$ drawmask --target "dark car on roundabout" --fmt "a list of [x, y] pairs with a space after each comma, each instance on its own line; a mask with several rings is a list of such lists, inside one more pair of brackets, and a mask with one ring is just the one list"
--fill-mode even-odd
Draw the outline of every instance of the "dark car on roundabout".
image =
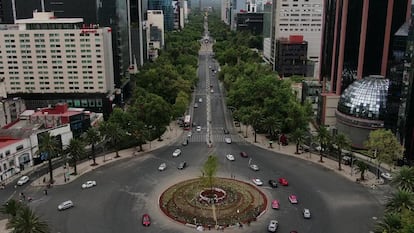
[[275, 188], [279, 187], [278, 186], [278, 184], [276, 180], [269, 180], [268, 182], [270, 187]]

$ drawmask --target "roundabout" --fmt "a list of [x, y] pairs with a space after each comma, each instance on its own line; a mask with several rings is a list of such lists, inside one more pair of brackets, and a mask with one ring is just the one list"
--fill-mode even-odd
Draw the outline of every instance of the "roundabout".
[[249, 223], [253, 221], [265, 211], [267, 204], [267, 199], [264, 193], [252, 185], [238, 180], [223, 178], [215, 178], [211, 188], [204, 178], [196, 178], [194, 179], [186, 180], [173, 185], [166, 189], [161, 195], [159, 199], [159, 205], [163, 213], [175, 221], [185, 224], [190, 224], [208, 226], [228, 226], [235, 225], [239, 223]]

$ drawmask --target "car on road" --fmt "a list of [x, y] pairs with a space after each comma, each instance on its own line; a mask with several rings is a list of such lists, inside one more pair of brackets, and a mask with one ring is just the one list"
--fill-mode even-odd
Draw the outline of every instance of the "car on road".
[[281, 185], [284, 186], [288, 186], [289, 185], [287, 179], [285, 178], [279, 178], [279, 180], [278, 180]]
[[180, 170], [183, 170], [187, 165], [188, 164], [184, 161], [180, 162], [177, 168]]
[[253, 178], [252, 181], [255, 185], [260, 186], [264, 185], [263, 184], [263, 182], [258, 178]]
[[278, 184], [276, 180], [269, 180], [268, 182], [270, 187], [275, 188], [279, 187], [278, 186]]
[[309, 209], [305, 208], [303, 210], [303, 217], [306, 219], [310, 219], [311, 217], [311, 213]]
[[195, 103], [194, 106], [194, 108], [198, 108], [198, 103]]
[[245, 152], [240, 152], [240, 156], [244, 158], [247, 158], [248, 156], [249, 155]]
[[203, 99], [201, 98], [200, 97], [198, 101], [201, 103], [203, 102]]
[[83, 188], [81, 189], [85, 189], [93, 187], [97, 185], [96, 181], [90, 180], [92, 181], [87, 181], [84, 183], [83, 183], [81, 187]]
[[209, 91], [212, 93], [214, 93], [214, 90], [212, 89]]
[[28, 182], [30, 179], [28, 176], [23, 176], [17, 181], [17, 185], [21, 186]]
[[289, 195], [289, 197], [288, 198], [290, 203], [293, 204], [297, 204], [298, 202], [296, 195]]
[[226, 157], [227, 159], [231, 161], [235, 161], [235, 157], [231, 154], [227, 154]]
[[197, 126], [196, 129], [197, 132], [201, 132], [201, 126]]
[[255, 164], [251, 164], [250, 167], [251, 169], [255, 171], [259, 171], [259, 166]]
[[66, 200], [68, 201], [65, 201], [58, 205], [58, 210], [60, 211], [68, 209], [74, 207], [74, 203], [70, 200]]
[[279, 209], [279, 201], [277, 200], [273, 200], [271, 204], [272, 208], [275, 209]]
[[392, 178], [393, 178], [391, 173], [386, 172], [382, 172], [380, 176], [386, 180], [392, 180]]
[[224, 135], [225, 134], [229, 134], [229, 132], [225, 127], [223, 130]]
[[232, 142], [231, 138], [229, 137], [225, 137], [225, 141], [227, 144], [231, 144]]
[[177, 156], [181, 155], [181, 150], [180, 149], [176, 149], [173, 153], [172, 156], [175, 157], [179, 157]]
[[167, 167], [166, 163], [161, 163], [158, 168], [159, 171], [164, 171]]
[[182, 142], [182, 146], [187, 146], [188, 144], [188, 139], [187, 139]]
[[143, 214], [142, 217], [142, 225], [147, 227], [150, 226], [151, 222], [149, 214]]
[[190, 132], [192, 131], [188, 132], [187, 137], [191, 137], [192, 136], [192, 132]]
[[268, 231], [271, 232], [276, 232], [278, 227], [278, 221], [276, 220], [271, 220], [269, 223], [268, 227]]

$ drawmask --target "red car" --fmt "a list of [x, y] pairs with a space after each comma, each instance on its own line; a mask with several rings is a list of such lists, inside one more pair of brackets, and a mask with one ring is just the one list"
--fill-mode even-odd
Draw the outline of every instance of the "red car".
[[272, 204], [272, 208], [275, 209], [279, 209], [279, 204], [278, 200], [273, 200], [271, 206]]
[[284, 178], [279, 178], [279, 180], [278, 180], [281, 185], [284, 186], [288, 186], [288, 181]]
[[248, 156], [246, 152], [240, 152], [240, 156], [244, 158], [247, 158]]
[[143, 214], [142, 219], [142, 224], [147, 227], [150, 226], [151, 222], [150, 220], [150, 216], [147, 214]]

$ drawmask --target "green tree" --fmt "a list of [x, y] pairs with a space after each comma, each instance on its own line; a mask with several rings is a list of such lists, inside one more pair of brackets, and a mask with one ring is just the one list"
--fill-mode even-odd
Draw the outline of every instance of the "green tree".
[[12, 233], [49, 233], [50, 231], [48, 224], [44, 221], [39, 218], [29, 207], [25, 205], [21, 205], [19, 209], [18, 210], [17, 214], [14, 218], [10, 219], [6, 226], [7, 229], [12, 229]]
[[321, 147], [320, 154], [320, 158], [319, 162], [323, 162], [323, 156], [322, 152], [326, 150], [328, 144], [330, 139], [330, 136], [328, 128], [324, 126], [320, 126], [317, 130], [317, 134], [316, 139], [319, 143]]
[[151, 125], [156, 128], [155, 129], [159, 138], [158, 140], [162, 141], [161, 136], [161, 132], [160, 130], [162, 129], [170, 123], [171, 117], [171, 106], [161, 97], [157, 95], [149, 93], [146, 97], [145, 103], [143, 109], [144, 107], [145, 117], [145, 122], [147, 125]]
[[413, 192], [407, 190], [399, 189], [394, 193], [392, 198], [391, 198], [387, 204], [387, 211], [396, 212], [401, 212], [405, 210], [413, 211], [414, 205], [414, 196]]
[[99, 130], [101, 134], [111, 147], [115, 149], [116, 154], [115, 158], [119, 158], [119, 152], [120, 148], [119, 143], [125, 134], [125, 133], [121, 127], [120, 127], [115, 123], [108, 121], [106, 122], [102, 122], [99, 127]]
[[129, 128], [128, 130], [137, 142], [141, 152], [143, 149], [142, 145], [145, 143], [146, 135], [145, 130], [146, 132], [145, 124], [139, 117], [141, 114], [137, 108], [133, 107], [132, 107], [128, 113], [129, 115]]
[[93, 166], [97, 165], [96, 160], [96, 154], [95, 147], [97, 144], [97, 143], [101, 142], [102, 138], [99, 132], [96, 128], [92, 127], [90, 128], [89, 128], [85, 135], [85, 139], [88, 145], [91, 145], [91, 150], [93, 162], [92, 166]]
[[369, 167], [365, 162], [361, 161], [357, 160], [359, 161], [356, 161], [356, 170], [360, 172], [360, 180], [365, 180], [365, 173], [369, 168]]
[[86, 156], [86, 152], [84, 142], [79, 139], [72, 138], [68, 146], [65, 150], [66, 153], [68, 158], [70, 158], [71, 163], [74, 169], [74, 175], [77, 175], [77, 162], [79, 161]]
[[22, 203], [14, 199], [10, 199], [10, 200], [3, 204], [0, 209], [0, 213], [4, 214], [9, 215], [10, 218], [14, 218], [17, 214], [19, 209], [21, 208], [22, 204]]
[[348, 137], [343, 134], [340, 133], [333, 137], [333, 142], [336, 146], [336, 148], [338, 155], [338, 169], [341, 170], [342, 170], [341, 163], [342, 165], [342, 159], [343, 155], [342, 150], [350, 148], [351, 143]]
[[213, 155], [209, 155], [208, 158], [204, 164], [202, 170], [203, 176], [202, 176], [204, 180], [210, 188], [211, 190], [213, 187], [214, 181], [216, 173], [218, 169], [218, 161], [217, 156]]
[[39, 153], [46, 155], [48, 160], [48, 166], [50, 179], [50, 183], [52, 184], [54, 183], [53, 174], [53, 168], [52, 159], [57, 156], [61, 149], [59, 147], [55, 137], [51, 136], [52, 135], [48, 132], [44, 132], [46, 133], [39, 134]]
[[402, 225], [401, 223], [401, 219], [399, 214], [394, 212], [389, 212], [391, 213], [386, 213], [380, 222], [376, 225], [376, 229], [375, 232], [378, 233], [397, 233], [398, 231], [398, 229], [400, 229]]
[[391, 184], [395, 185], [399, 188], [404, 189], [402, 190], [414, 191], [414, 167], [402, 166], [399, 170], [395, 175], [392, 181], [391, 180]]
[[[377, 161], [379, 168], [383, 162], [389, 165], [392, 165], [396, 159], [402, 158], [403, 151], [403, 147], [401, 145], [398, 141], [395, 135], [389, 130], [380, 129], [371, 132], [368, 139], [364, 144], [370, 154], [374, 155], [374, 156]], [[379, 179], [379, 170], [377, 175]]]
[[301, 128], [297, 128], [296, 130], [291, 133], [291, 137], [293, 141], [294, 140], [296, 144], [296, 154], [299, 154], [299, 148], [301, 144], [302, 144], [305, 139], [306, 132], [302, 129]]

